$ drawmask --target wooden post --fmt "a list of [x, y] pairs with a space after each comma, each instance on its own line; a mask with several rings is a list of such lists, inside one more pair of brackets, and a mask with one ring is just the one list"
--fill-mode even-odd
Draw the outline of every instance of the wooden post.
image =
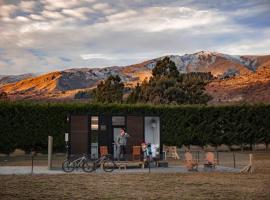
[[33, 175], [33, 174], [34, 162], [33, 164], [34, 160], [34, 157], [35, 156], [31, 155], [31, 175]]
[[33, 173], [34, 167], [34, 158], [36, 155], [37, 154], [35, 150], [33, 148], [31, 151], [31, 175], [33, 175], [34, 171]]
[[241, 170], [240, 172], [243, 173], [253, 173], [254, 172], [253, 161], [253, 154], [249, 154], [249, 159], [250, 157], [249, 161], [249, 165], [248, 165]]
[[252, 146], [254, 147], [252, 147], [253, 151], [254, 151], [258, 150], [256, 148], [256, 144], [255, 142]]
[[52, 159], [53, 145], [53, 137], [52, 136], [48, 136], [48, 169], [51, 170], [52, 166]]
[[236, 168], [236, 163], [235, 156], [235, 152], [233, 150], [233, 158], [234, 168]]
[[253, 154], [249, 154], [250, 160], [250, 161], [249, 165], [253, 166]]

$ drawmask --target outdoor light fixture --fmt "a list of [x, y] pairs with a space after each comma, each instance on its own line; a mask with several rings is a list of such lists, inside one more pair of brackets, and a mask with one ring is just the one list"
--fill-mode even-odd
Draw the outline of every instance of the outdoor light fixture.
[[65, 142], [68, 142], [69, 140], [69, 133], [65, 133]]
[[152, 118], [151, 123], [152, 128], [156, 128], [157, 125], [155, 119], [153, 119]]
[[69, 159], [69, 143], [68, 145], [69, 137], [69, 133], [65, 133], [65, 139], [66, 147], [65, 145], [66, 149], [66, 159]]
[[67, 120], [68, 123], [69, 121], [69, 117], [68, 115], [66, 120]]

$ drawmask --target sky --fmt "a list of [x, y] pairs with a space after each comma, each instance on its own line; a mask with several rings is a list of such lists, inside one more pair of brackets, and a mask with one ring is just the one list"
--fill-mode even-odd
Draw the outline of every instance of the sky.
[[201, 51], [213, 51], [235, 55], [270, 55], [270, 0], [183, 0], [69, 0], [23, 0], [0, 0], [0, 75], [7, 74], [42, 73], [79, 67], [95, 67], [120, 66], [138, 63], [145, 60], [171, 54], [181, 55]]

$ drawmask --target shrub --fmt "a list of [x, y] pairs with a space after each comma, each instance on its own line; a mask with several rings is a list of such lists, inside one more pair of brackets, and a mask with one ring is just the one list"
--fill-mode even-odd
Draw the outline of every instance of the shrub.
[[105, 114], [121, 115], [121, 114], [144, 115], [159, 115], [161, 120], [161, 137], [164, 144], [180, 146], [184, 144], [187, 145], [194, 144], [202, 146], [209, 144], [216, 146], [222, 144], [232, 145], [233, 144], [247, 144], [251, 145], [257, 142], [264, 142], [268, 144], [270, 140], [270, 122], [270, 105], [246, 105], [224, 106], [202, 106], [198, 105], [188, 106], [158, 106], [138, 104], [134, 105], [122, 104], [94, 104], [72, 103], [52, 103], [0, 102], [0, 152], [5, 153], [12, 153], [17, 147], [29, 152], [33, 147], [39, 147], [41, 151], [46, 151], [47, 145], [48, 135], [54, 136], [54, 151], [60, 151], [64, 150], [64, 134], [68, 129], [66, 118], [68, 114], [83, 114], [90, 113], [94, 115]]

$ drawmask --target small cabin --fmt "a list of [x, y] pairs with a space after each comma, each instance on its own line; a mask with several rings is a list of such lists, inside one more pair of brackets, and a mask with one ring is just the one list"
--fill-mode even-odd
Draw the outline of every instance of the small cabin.
[[130, 136], [128, 139], [126, 149], [128, 158], [131, 159], [132, 151], [134, 146], [141, 146], [142, 142], [150, 143], [158, 148], [160, 155], [162, 151], [160, 127], [160, 116], [150, 116], [128, 115], [93, 115], [89, 114], [73, 115], [73, 114], [68, 116], [70, 138], [69, 143], [70, 148], [69, 151], [70, 154], [78, 154], [85, 153], [92, 156], [90, 158], [97, 158], [100, 154], [100, 147], [107, 147], [109, 155], [110, 154], [114, 156], [112, 157], [117, 158], [118, 154], [117, 144], [116, 146], [115, 143], [120, 133], [121, 128], [124, 128], [125, 130]]

